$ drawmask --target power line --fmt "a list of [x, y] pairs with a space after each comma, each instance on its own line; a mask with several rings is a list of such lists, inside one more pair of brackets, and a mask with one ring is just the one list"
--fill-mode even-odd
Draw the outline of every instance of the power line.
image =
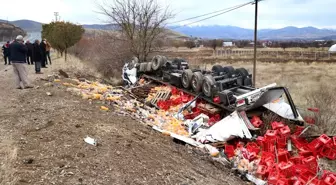
[[[209, 19], [213, 18], [232, 11], [243, 7], [250, 4], [254, 3], [256, 1], [252, 1], [247, 3], [246, 3], [232, 7], [225, 11], [214, 15], [209, 17], [207, 17], [203, 19], [196, 21], [180, 26], [174, 28], [174, 29], [190, 25], [196, 23]], [[190, 17], [189, 19], [191, 19]]]
[[[170, 23], [167, 24], [174, 24], [182, 22], [189, 20], [190, 20], [202, 17], [213, 14], [224, 11], [240, 6], [241, 5], [237, 5], [235, 6], [219, 10], [204, 14], [198, 16], [192, 17], [185, 19]], [[251, 1], [249, 4], [252, 3]]]

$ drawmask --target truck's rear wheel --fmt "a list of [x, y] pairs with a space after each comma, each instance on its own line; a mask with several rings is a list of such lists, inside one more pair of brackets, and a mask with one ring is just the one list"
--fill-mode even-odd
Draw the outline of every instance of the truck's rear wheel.
[[235, 69], [231, 66], [225, 66], [227, 67], [223, 67], [223, 72], [227, 74], [228, 74], [229, 77], [233, 77], [231, 76], [235, 73]]
[[158, 56], [154, 56], [151, 62], [152, 62], [152, 66], [151, 66], [154, 71], [158, 70], [167, 60], [167, 58], [163, 56], [157, 55]]
[[191, 85], [191, 82], [193, 74], [191, 70], [189, 69], [185, 70], [184, 70], [182, 74], [182, 80], [181, 78], [182, 82], [182, 85], [185, 89], [189, 89]]
[[197, 71], [197, 72], [194, 73], [191, 80], [191, 86], [193, 90], [197, 93], [201, 92], [202, 91], [202, 87], [204, 78], [202, 73]]
[[215, 93], [214, 92], [213, 86], [215, 85], [215, 81], [213, 77], [214, 76], [208, 75], [207, 74], [204, 78], [204, 81], [202, 86], [202, 90], [205, 96], [209, 97], [213, 97], [211, 96]]
[[224, 72], [223, 69], [224, 68], [220, 65], [214, 65], [212, 68], [212, 72], [216, 73], [218, 75], [223, 72]]
[[245, 77], [249, 75], [248, 71], [244, 68], [237, 68], [235, 71], [235, 72], [237, 75]]

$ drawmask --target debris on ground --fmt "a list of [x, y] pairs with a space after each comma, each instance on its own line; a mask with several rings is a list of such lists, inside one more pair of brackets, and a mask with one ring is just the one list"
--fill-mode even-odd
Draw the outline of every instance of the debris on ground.
[[[330, 137], [324, 134], [310, 141], [302, 135], [305, 127], [279, 121], [272, 121], [266, 122], [263, 118], [264, 114], [249, 116], [239, 111], [235, 111], [222, 119], [219, 110], [194, 96], [185, 93], [173, 87], [159, 85], [135, 92], [141, 93], [138, 97], [143, 97], [146, 93], [146, 97], [142, 103], [132, 91], [118, 87], [114, 87], [91, 81], [71, 79], [66, 82], [62, 81], [56, 82], [67, 87], [67, 91], [84, 99], [101, 101], [104, 105], [99, 108], [104, 111], [111, 110], [115, 113], [132, 117], [142, 123], [150, 126], [155, 130], [207, 152], [217, 161], [227, 161], [231, 164], [231, 168], [239, 173], [243, 177], [256, 184], [281, 185], [279, 184], [289, 185], [322, 184], [331, 185], [336, 183], [336, 173], [325, 169], [320, 164], [321, 159], [336, 160], [336, 136]], [[84, 139], [88, 144], [96, 145], [96, 141], [92, 138], [88, 137]]]
[[88, 136], [85, 138], [84, 137], [84, 141], [89, 144], [92, 145], [97, 146], [97, 141], [95, 139]]

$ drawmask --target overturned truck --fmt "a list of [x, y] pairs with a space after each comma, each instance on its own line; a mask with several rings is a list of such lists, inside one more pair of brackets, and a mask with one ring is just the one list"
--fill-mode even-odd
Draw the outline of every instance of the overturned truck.
[[286, 119], [293, 121], [299, 125], [303, 125], [303, 120], [295, 106], [287, 87], [278, 86], [274, 83], [260, 88], [253, 87], [252, 82], [252, 74], [249, 74], [248, 70], [244, 68], [237, 68], [235, 69], [231, 66], [214, 65], [211, 70], [199, 69], [192, 69], [186, 60], [178, 58], [170, 60], [163, 56], [154, 56], [151, 62], [138, 63], [138, 59], [134, 57], [132, 61], [124, 65], [123, 72], [123, 78], [126, 84], [135, 88], [139, 79], [143, 78], [157, 83], [175, 87], [184, 92], [197, 97], [216, 107], [221, 109], [221, 116], [224, 117], [235, 111], [242, 112], [257, 110], [260, 111], [267, 109]]

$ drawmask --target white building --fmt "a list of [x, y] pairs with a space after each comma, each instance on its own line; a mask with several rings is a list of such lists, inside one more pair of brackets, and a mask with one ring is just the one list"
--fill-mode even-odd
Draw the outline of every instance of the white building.
[[223, 47], [232, 47], [233, 46], [233, 42], [223, 42]]

